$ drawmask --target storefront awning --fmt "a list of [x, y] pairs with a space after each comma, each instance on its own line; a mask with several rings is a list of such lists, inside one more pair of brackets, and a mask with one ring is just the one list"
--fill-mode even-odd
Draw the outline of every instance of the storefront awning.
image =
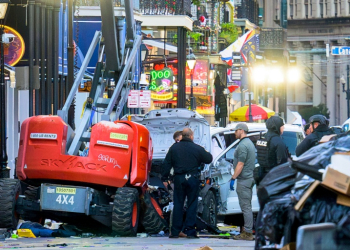
[[[144, 41], [143, 39], [143, 44], [155, 47], [162, 49], [164, 49], [164, 42], [157, 41], [155, 40], [145, 39]], [[165, 43], [165, 49], [172, 52], [177, 53], [177, 47], [172, 45], [168, 44]]]

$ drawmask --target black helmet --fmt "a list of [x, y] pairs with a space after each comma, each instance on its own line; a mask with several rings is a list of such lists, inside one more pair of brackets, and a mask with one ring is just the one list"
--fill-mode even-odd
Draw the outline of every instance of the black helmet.
[[310, 124], [315, 122], [319, 122], [322, 125], [323, 124], [327, 126], [329, 126], [329, 121], [325, 116], [321, 115], [314, 115], [309, 118], [309, 122]]
[[282, 118], [278, 116], [272, 116], [266, 121], [266, 125], [267, 129], [275, 132], [279, 134], [280, 134], [280, 126], [281, 128], [284, 124], [284, 122]]

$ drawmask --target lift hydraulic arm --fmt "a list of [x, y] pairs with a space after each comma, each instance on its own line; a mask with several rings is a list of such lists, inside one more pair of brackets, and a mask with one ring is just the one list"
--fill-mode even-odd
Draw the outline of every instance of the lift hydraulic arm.
[[[136, 67], [136, 62], [142, 39], [141, 35], [136, 35], [135, 22], [133, 12], [133, 0], [125, 0], [125, 19], [116, 20], [114, 9], [113, 0], [100, 0], [102, 27], [102, 33], [97, 30], [80, 69], [77, 75], [72, 88], [62, 110], [58, 110], [58, 114], [67, 124], [68, 116], [68, 110], [73, 100], [94, 51], [99, 42], [99, 51], [98, 60], [95, 70], [90, 93], [87, 99], [83, 117], [79, 126], [76, 130], [73, 140], [68, 150], [68, 154], [73, 155], [77, 154], [82, 142], [90, 140], [89, 124], [93, 109], [97, 107], [106, 108], [101, 120], [114, 121], [120, 116], [122, 109], [126, 102], [134, 75]], [[114, 90], [109, 98], [102, 98], [106, 85], [112, 82], [116, 82]], [[116, 29], [116, 21], [126, 23], [123, 29]], [[126, 40], [122, 38], [126, 36]]]

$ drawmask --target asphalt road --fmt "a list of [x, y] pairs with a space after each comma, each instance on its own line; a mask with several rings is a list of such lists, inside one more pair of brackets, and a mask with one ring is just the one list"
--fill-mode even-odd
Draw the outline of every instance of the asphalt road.
[[[236, 241], [231, 238], [229, 239], [208, 238], [192, 239], [181, 238], [177, 239], [170, 239], [167, 237], [151, 237], [141, 238], [133, 237], [135, 238], [118, 237], [114, 238], [108, 237], [102, 237], [100, 238], [35, 238], [37, 239], [29, 238], [22, 238], [14, 240], [8, 239], [5, 241], [0, 241], [0, 249], [48, 249], [48, 245], [52, 248], [61, 249], [65, 248], [66, 249], [114, 249], [137, 250], [153, 250], [157, 249], [174, 250], [195, 250], [205, 246], [209, 246], [214, 250], [224, 250], [228, 249], [243, 250], [254, 250], [254, 241]], [[58, 244], [65, 244], [68, 246], [56, 245]]]

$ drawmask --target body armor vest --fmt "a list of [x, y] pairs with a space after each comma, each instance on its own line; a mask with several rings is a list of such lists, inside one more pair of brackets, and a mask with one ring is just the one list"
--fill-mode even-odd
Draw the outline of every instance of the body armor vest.
[[271, 163], [269, 163], [269, 143], [272, 138], [271, 136], [270, 140], [266, 140], [265, 138], [260, 138], [256, 143], [257, 154], [257, 158], [259, 165], [260, 166], [255, 168], [253, 173], [256, 184], [258, 185], [260, 182], [264, 177], [272, 168]]
[[268, 153], [269, 153], [268, 142], [265, 138], [260, 138], [262, 139], [257, 140], [256, 144], [257, 154], [257, 159], [260, 166], [261, 167], [265, 168], [269, 167], [268, 156], [269, 156]]

